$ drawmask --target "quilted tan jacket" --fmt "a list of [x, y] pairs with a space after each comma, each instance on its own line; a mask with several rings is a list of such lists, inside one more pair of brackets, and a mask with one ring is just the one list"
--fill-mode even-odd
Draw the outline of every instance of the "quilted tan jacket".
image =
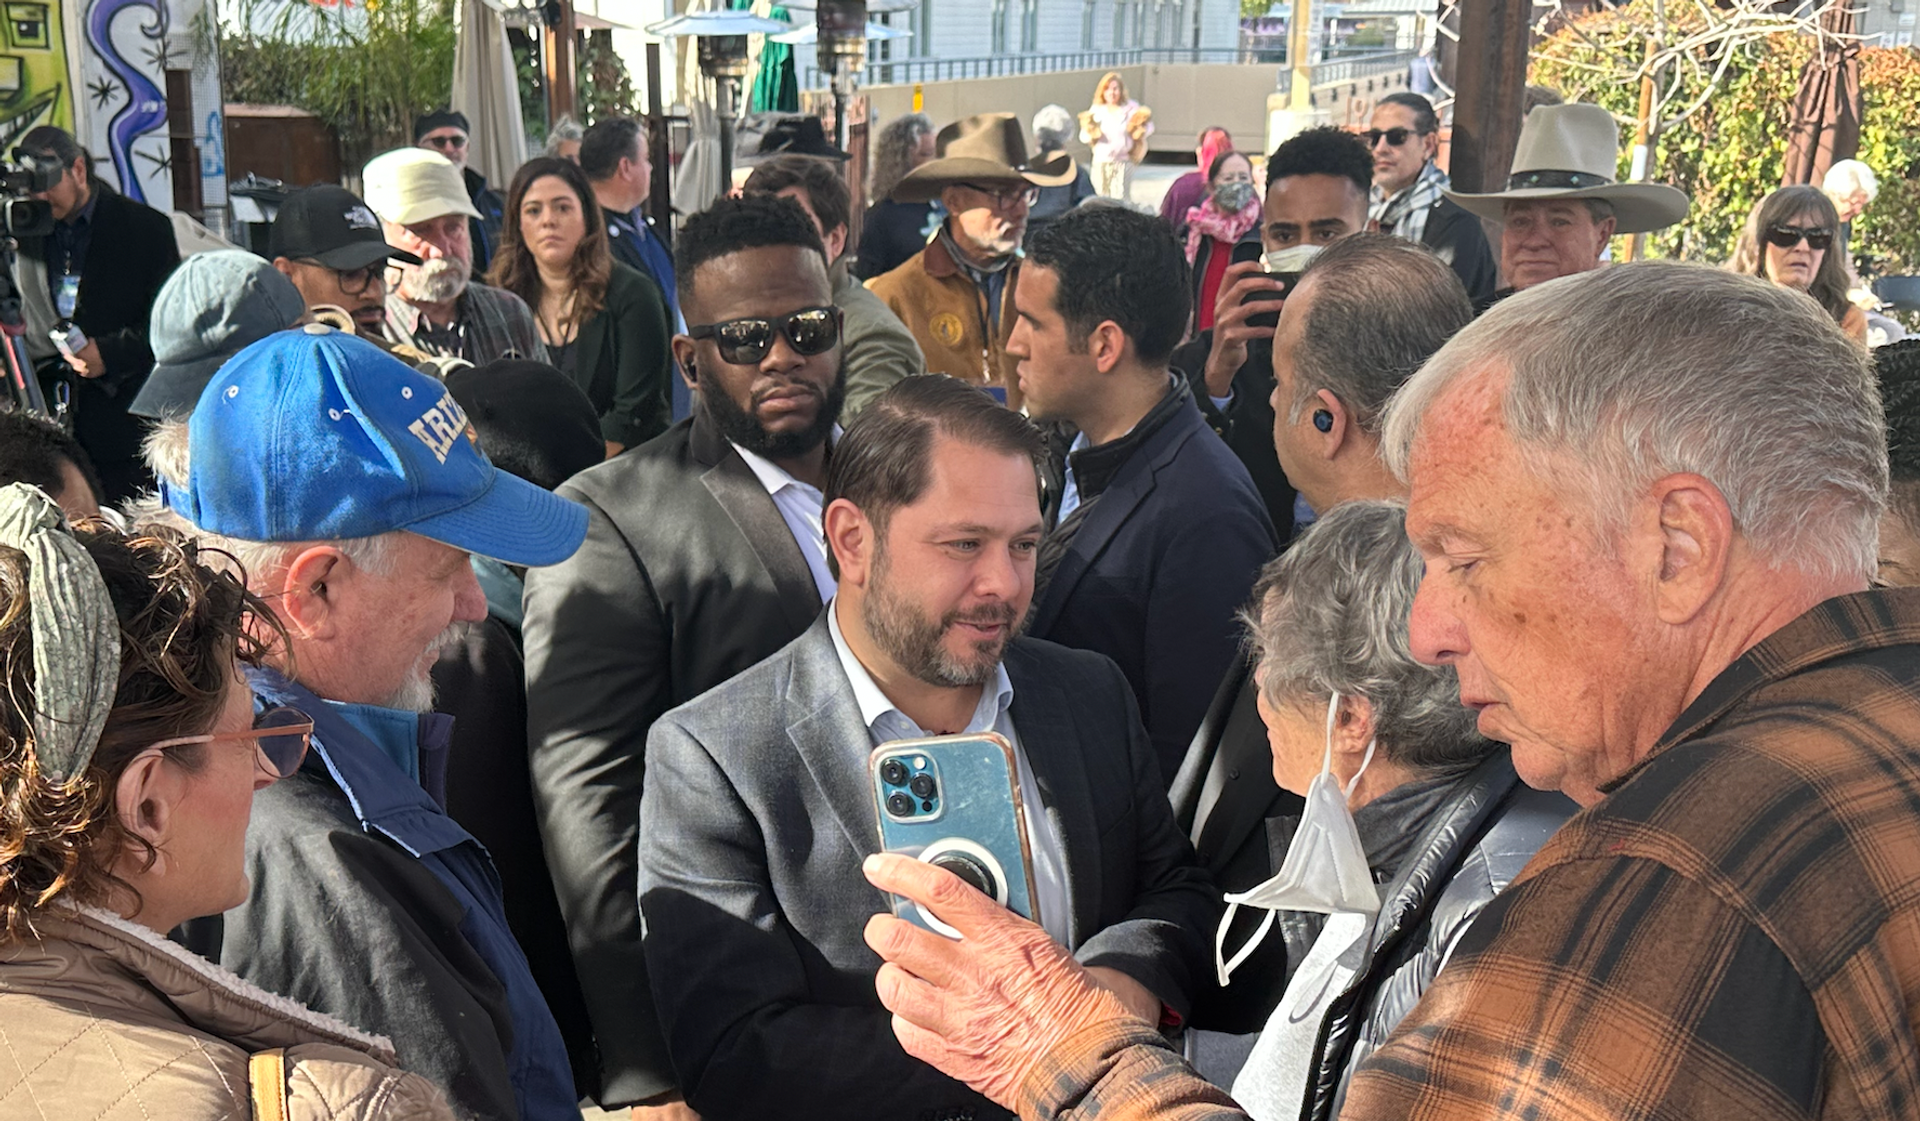
[[35, 924], [39, 938], [0, 946], [0, 1116], [11, 1121], [91, 1121], [110, 1118], [162, 1118], [180, 1121], [251, 1121], [253, 1114], [248, 1071], [250, 1053], [285, 1047], [289, 1121], [453, 1121], [454, 1115], [435, 1086], [397, 1068], [391, 1044], [253, 986], [147, 930], [100, 910], [50, 912]]

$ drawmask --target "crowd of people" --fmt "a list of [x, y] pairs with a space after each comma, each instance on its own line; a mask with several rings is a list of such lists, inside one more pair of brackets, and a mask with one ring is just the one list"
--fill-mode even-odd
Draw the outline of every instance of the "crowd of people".
[[[60, 165], [51, 235], [22, 239], [16, 276], [50, 415], [0, 412], [0, 1037], [0, 1102], [44, 1120], [112, 1115], [573, 1121], [586, 1099], [644, 1121], [810, 1118], [1910, 1118], [1920, 1097], [1920, 599], [1920, 377], [1920, 342], [1870, 347], [1847, 230], [1878, 188], [1863, 164], [1761, 200], [1728, 267], [1609, 260], [1615, 238], [1684, 223], [1690, 200], [1672, 186], [1617, 182], [1619, 126], [1597, 105], [1542, 103], [1526, 116], [1501, 190], [1457, 192], [1441, 165], [1441, 116], [1417, 93], [1383, 97], [1365, 130], [1309, 128], [1261, 156], [1210, 128], [1157, 214], [1128, 199], [1154, 120], [1110, 73], [1085, 112], [899, 118], [878, 131], [872, 199], [858, 199], [818, 120], [776, 122], [737, 190], [676, 222], [653, 202], [647, 131], [626, 118], [562, 129], [498, 191], [471, 168], [466, 118], [440, 109], [363, 168], [361, 194], [327, 183], [288, 196], [262, 257], [233, 248], [180, 257], [166, 218], [114, 193], [67, 133], [36, 128], [21, 146]], [[1000, 738], [1029, 896], [1016, 912], [934, 863], [884, 851], [870, 752], [949, 734]]]

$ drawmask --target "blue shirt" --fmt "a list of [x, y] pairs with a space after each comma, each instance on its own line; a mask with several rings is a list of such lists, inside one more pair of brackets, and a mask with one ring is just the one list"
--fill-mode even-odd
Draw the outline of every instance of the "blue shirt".
[[[465, 912], [458, 930], [504, 988], [512, 1017], [512, 1038], [507, 1050], [509, 1071], [524, 1121], [578, 1121], [580, 1114], [569, 1061], [559, 1029], [532, 976], [526, 958], [507, 925], [498, 875], [485, 848], [450, 817], [400, 762], [423, 748], [444, 750], [452, 717], [328, 702], [272, 670], [250, 667], [246, 672], [256, 698], [266, 705], [285, 704], [301, 709], [315, 720], [310, 752], [317, 755], [365, 831], [382, 836], [419, 861], [446, 887]], [[381, 1025], [358, 1025], [376, 1031]]]

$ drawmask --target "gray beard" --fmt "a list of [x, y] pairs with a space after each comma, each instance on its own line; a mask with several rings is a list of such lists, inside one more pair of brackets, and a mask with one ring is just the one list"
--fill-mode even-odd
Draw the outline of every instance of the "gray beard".
[[452, 301], [464, 293], [471, 280], [471, 265], [456, 258], [446, 257], [426, 262], [418, 266], [403, 266], [399, 292], [403, 298], [416, 303], [438, 304]]

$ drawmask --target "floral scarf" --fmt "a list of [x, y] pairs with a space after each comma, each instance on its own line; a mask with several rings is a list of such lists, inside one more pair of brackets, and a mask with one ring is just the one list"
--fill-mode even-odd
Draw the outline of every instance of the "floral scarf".
[[1238, 212], [1221, 212], [1210, 193], [1200, 205], [1191, 208], [1186, 212], [1187, 236], [1185, 251], [1188, 264], [1196, 262], [1199, 246], [1209, 237], [1231, 244], [1235, 243], [1258, 222], [1263, 210], [1257, 193], [1250, 204]]

